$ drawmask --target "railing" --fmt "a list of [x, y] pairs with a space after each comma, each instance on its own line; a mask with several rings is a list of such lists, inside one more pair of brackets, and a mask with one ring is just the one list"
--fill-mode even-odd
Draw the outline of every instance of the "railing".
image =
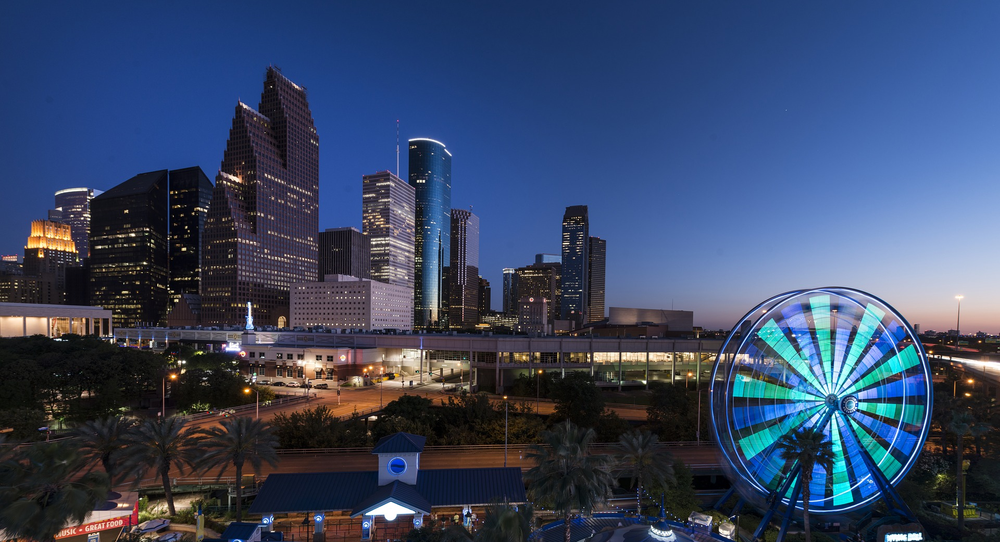
[[[355, 447], [353, 448], [318, 448], [296, 449], [281, 449], [277, 451], [279, 455], [340, 454], [363, 453], [371, 453], [372, 447]], [[491, 444], [487, 445], [455, 445], [425, 446], [424, 452], [436, 451], [441, 452], [464, 452], [501, 451], [505, 448], [505, 444]], [[715, 444], [704, 441], [699, 442], [691, 441], [679, 441], [677, 442], [660, 442], [665, 447], [699, 447], [712, 446]], [[597, 443], [591, 445], [591, 449], [597, 451], [610, 451], [616, 447], [618, 443]], [[511, 443], [506, 445], [507, 449], [528, 446], [523, 443]]]
[[[257, 409], [257, 403], [250, 403], [235, 407], [204, 412], [183, 416], [181, 418], [187, 421], [195, 421], [220, 416], [230, 415], [234, 416], [238, 414], [253, 412]], [[288, 396], [273, 400], [259, 403], [260, 408], [269, 408], [277, 406], [293, 404], [309, 400], [316, 397], [315, 392], [308, 395], [300, 395]]]

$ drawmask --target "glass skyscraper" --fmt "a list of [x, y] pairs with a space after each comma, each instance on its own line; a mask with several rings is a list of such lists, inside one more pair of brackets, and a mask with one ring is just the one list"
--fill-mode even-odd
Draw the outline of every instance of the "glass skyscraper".
[[56, 192], [54, 197], [56, 210], [60, 213], [60, 221], [71, 226], [71, 234], [81, 261], [89, 256], [89, 236], [91, 216], [90, 207], [91, 200], [103, 192], [92, 188], [68, 188]]
[[201, 252], [204, 227], [212, 195], [213, 185], [199, 166], [176, 170], [170, 170], [168, 176], [170, 216], [169, 245], [169, 274], [170, 306], [175, 305], [183, 294], [199, 295], [201, 293], [202, 257]]
[[288, 325], [290, 284], [301, 282], [315, 282], [318, 270], [318, 137], [311, 114], [305, 89], [283, 76], [276, 67], [268, 67], [258, 112], [243, 102], [238, 103], [209, 209], [204, 238], [202, 321], [206, 324], [238, 325], [244, 321], [247, 301], [252, 302], [254, 321], [261, 325]]
[[562, 225], [562, 238], [561, 319], [572, 320], [580, 324], [586, 322], [586, 310], [588, 306], [589, 282], [589, 226], [588, 207], [584, 205], [566, 207]]
[[450, 262], [451, 174], [451, 154], [441, 142], [424, 138], [409, 139], [409, 184], [415, 188], [416, 209], [415, 264], [415, 327], [427, 329], [447, 328], [448, 307], [447, 280], [445, 269]]
[[606, 265], [606, 240], [596, 237], [589, 237], [589, 287], [587, 317], [587, 323], [599, 322], [605, 318], [605, 287]]
[[509, 316], [516, 315], [518, 306], [517, 283], [517, 276], [515, 268], [503, 268], [503, 297], [502, 310], [504, 314]]
[[451, 209], [451, 258], [449, 268], [449, 324], [451, 328], [460, 329], [472, 328], [479, 323], [479, 217], [469, 210]]

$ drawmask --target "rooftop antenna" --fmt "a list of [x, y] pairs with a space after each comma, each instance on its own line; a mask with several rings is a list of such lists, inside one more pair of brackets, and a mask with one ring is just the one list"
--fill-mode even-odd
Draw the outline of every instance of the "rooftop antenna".
[[396, 128], [396, 173], [397, 179], [399, 176], [399, 119], [397, 119]]

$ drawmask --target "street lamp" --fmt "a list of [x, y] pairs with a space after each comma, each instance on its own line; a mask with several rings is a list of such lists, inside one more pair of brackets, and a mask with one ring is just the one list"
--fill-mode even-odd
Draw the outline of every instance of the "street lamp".
[[536, 376], [536, 415], [540, 414], [539, 413], [539, 409], [540, 387], [540, 376], [543, 372], [543, 370], [539, 369]]
[[685, 385], [686, 391], [689, 387], [689, 380], [693, 373], [689, 371], [686, 376]]
[[955, 342], [956, 352], [958, 347], [958, 340], [961, 334], [960, 331], [960, 317], [961, 301], [964, 297], [964, 295], [956, 295], [955, 297], [958, 301], [957, 311], [956, 334], [956, 338]]
[[[162, 400], [161, 411], [161, 417], [165, 419], [165, 390], [167, 375], [164, 375], [163, 380], [161, 400]], [[169, 373], [169, 378], [172, 380], [176, 380], [178, 374], [174, 373]]]
[[244, 393], [248, 394], [252, 391], [256, 393], [256, 418], [259, 419], [259, 389], [255, 388], [252, 389], [248, 387], [244, 389]]
[[383, 393], [384, 379], [385, 381], [384, 374], [384, 366], [380, 368], [380, 380], [379, 384], [380, 396], [380, 409], [383, 408]]
[[503, 396], [505, 408], [505, 434], [504, 457], [504, 467], [508, 466], [507, 465], [507, 459], [508, 437], [508, 400], [508, 396], [505, 395]]

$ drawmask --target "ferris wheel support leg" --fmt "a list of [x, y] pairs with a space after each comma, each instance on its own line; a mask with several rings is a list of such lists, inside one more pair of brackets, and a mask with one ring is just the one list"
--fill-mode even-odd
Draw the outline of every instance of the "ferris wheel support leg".
[[893, 486], [885, 477], [881, 470], [875, 465], [874, 461], [863, 447], [861, 447], [861, 456], [866, 465], [873, 480], [878, 487], [889, 512], [903, 517], [914, 523], [918, 523], [918, 520], [906, 504], [895, 490]]
[[714, 509], [721, 511], [726, 502], [734, 495], [735, 491], [735, 487], [731, 487], [715, 504]]
[[799, 497], [801, 489], [801, 477], [799, 477], [796, 482], [795, 487], [789, 499], [789, 505], [788, 505], [777, 537], [775, 542], [783, 542], [795, 508], [795, 504]]
[[[777, 491], [771, 494], [768, 503], [768, 508], [753, 535], [754, 541], [763, 539], [763, 534], [781, 503], [781, 500], [790, 488], [792, 482], [796, 480], [801, 467], [797, 464], [787, 476], [782, 484]], [[795, 503], [792, 503], [793, 508]]]

